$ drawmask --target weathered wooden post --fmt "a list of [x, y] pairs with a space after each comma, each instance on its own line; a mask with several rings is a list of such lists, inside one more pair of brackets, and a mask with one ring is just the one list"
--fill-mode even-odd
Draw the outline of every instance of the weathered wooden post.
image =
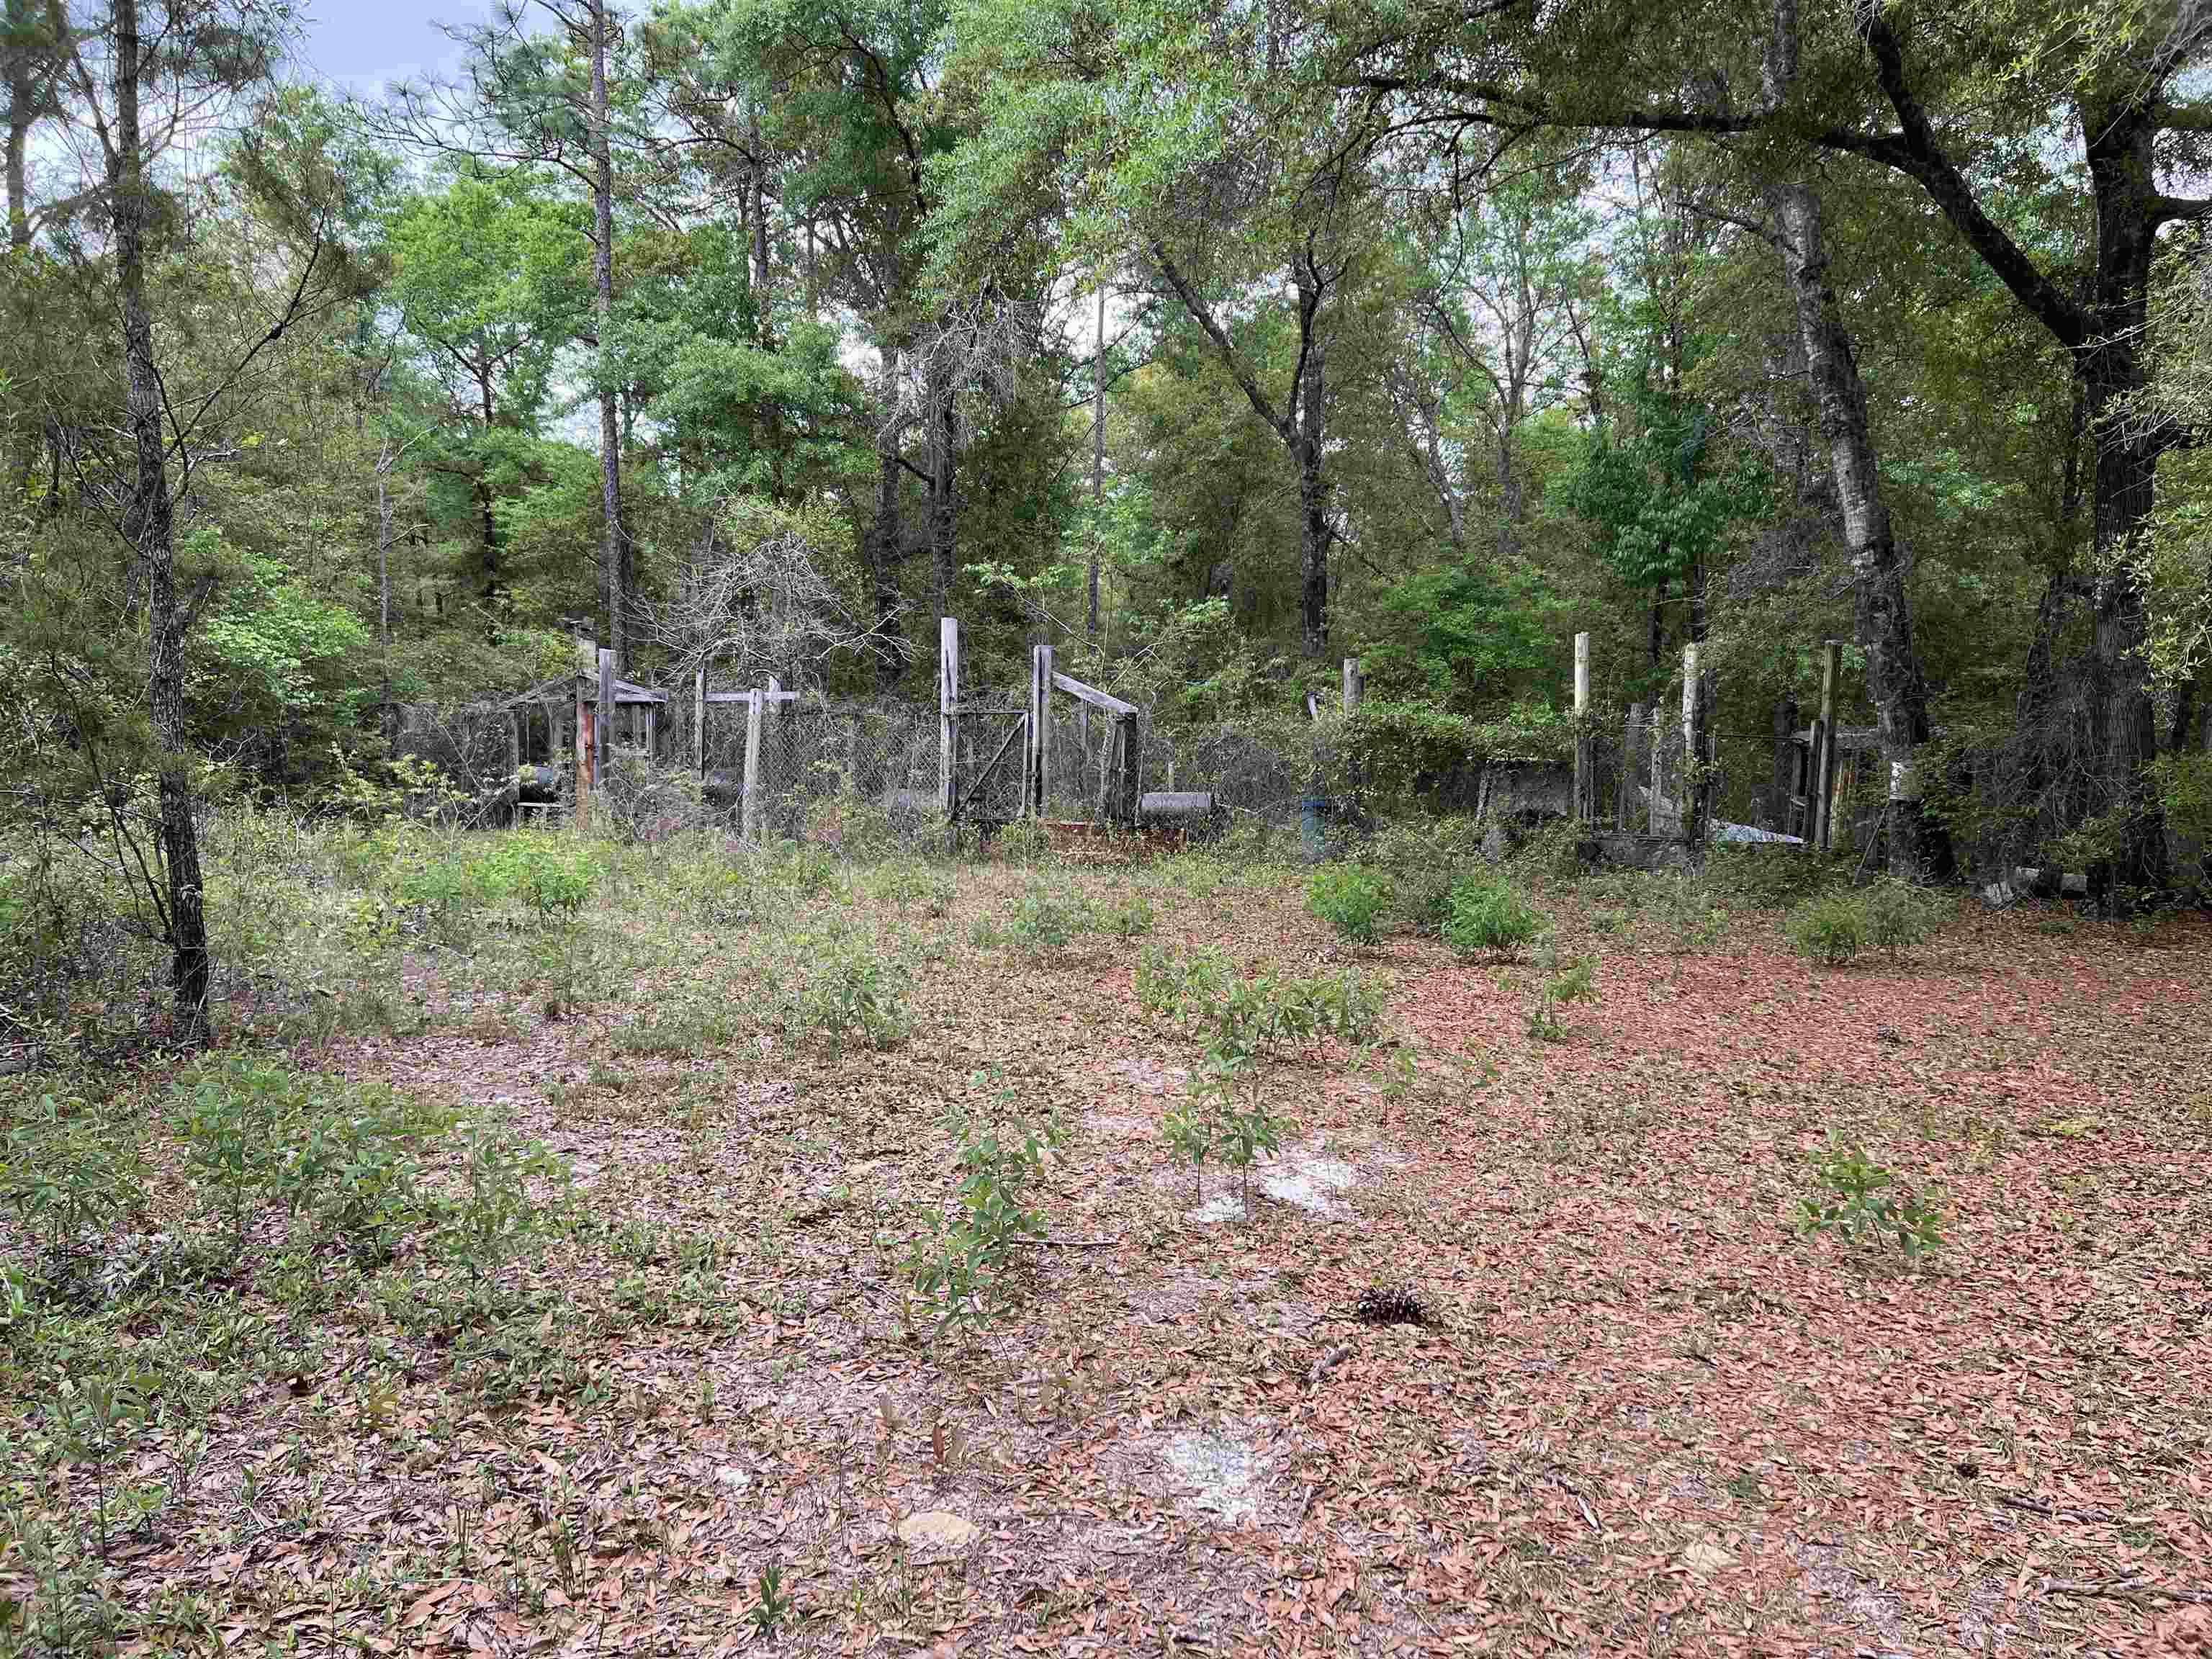
[[[1641, 764], [1646, 720], [1645, 706], [1639, 702], [1631, 706], [1624, 726], [1620, 787], [1617, 802], [1616, 827], [1624, 835], [1631, 830], [1632, 805], [1637, 780], [1644, 775]], [[1649, 830], [1648, 810], [1644, 829]]]
[[746, 842], [757, 845], [761, 842], [762, 823], [761, 756], [763, 732], [763, 696], [757, 690], [747, 693], [746, 745], [743, 772], [743, 791], [741, 811], [741, 836]]
[[614, 652], [603, 648], [597, 652], [598, 699], [595, 710], [593, 781], [596, 787], [604, 781], [605, 766], [611, 755], [615, 702]]
[[1033, 801], [1030, 803], [1031, 815], [1042, 823], [1048, 817], [1051, 774], [1051, 749], [1053, 729], [1051, 706], [1054, 666], [1054, 648], [1048, 643], [1033, 647], [1030, 703], [1031, 746], [1034, 752]]
[[576, 641], [577, 660], [576, 685], [574, 704], [573, 764], [574, 821], [577, 829], [588, 829], [591, 796], [595, 769], [593, 696], [591, 678], [596, 668], [597, 654], [593, 642], [580, 638]]
[[1364, 689], [1364, 681], [1359, 658], [1346, 658], [1342, 663], [1342, 684], [1341, 704], [1343, 714], [1348, 717], [1356, 713], [1359, 706]]
[[695, 772], [703, 779], [707, 771], [704, 723], [706, 716], [706, 675], [703, 666], [695, 671], [693, 708], [694, 727], [692, 735], [693, 763]]
[[1680, 821], [1681, 836], [1694, 857], [1701, 857], [1708, 828], [1710, 808], [1710, 768], [1705, 764], [1706, 714], [1699, 668], [1699, 647], [1694, 642], [1683, 647], [1683, 726], [1684, 765]]
[[1110, 739], [1115, 763], [1115, 787], [1111, 811], [1113, 820], [1133, 829], [1138, 824], [1140, 801], [1141, 734], [1137, 714], [1133, 711], [1115, 715]]
[[954, 818], [957, 805], [956, 772], [958, 712], [957, 708], [959, 632], [957, 618], [946, 617], [940, 618], [939, 702], [940, 711], [940, 809], [946, 821], [949, 845], [952, 840]]
[[1594, 825], [1596, 816], [1595, 780], [1593, 772], [1594, 750], [1588, 723], [1589, 708], [1590, 635], [1585, 631], [1575, 635], [1573, 694], [1576, 731], [1574, 798], [1574, 815], [1578, 826]]
[[1784, 835], [1799, 833], [1794, 827], [1791, 807], [1796, 787], [1796, 731], [1797, 707], [1793, 697], [1785, 696], [1777, 702], [1774, 716], [1774, 743], [1770, 803], [1771, 828]]
[[1840, 667], [1840, 643], [1832, 639], [1822, 643], [1820, 716], [1815, 726], [1813, 756], [1814, 796], [1812, 830], [1808, 843], [1820, 851], [1829, 850], [1832, 844], [1832, 812], [1836, 766], [1836, 707]]

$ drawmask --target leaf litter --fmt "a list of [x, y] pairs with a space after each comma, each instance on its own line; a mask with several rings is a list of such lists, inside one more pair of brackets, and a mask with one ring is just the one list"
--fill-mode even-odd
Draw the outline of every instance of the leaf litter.
[[[585, 1381], [531, 1374], [495, 1401], [371, 1310], [333, 1310], [301, 1386], [250, 1389], [217, 1423], [198, 1484], [116, 1560], [131, 1606], [204, 1605], [215, 1642], [424, 1653], [726, 1653], [768, 1644], [748, 1618], [774, 1566], [794, 1605], [778, 1645], [823, 1654], [1224, 1652], [2169, 1652], [2212, 1628], [2212, 1273], [2206, 927], [2054, 941], [2010, 912], [1962, 917], [1912, 964], [1823, 972], [1784, 954], [1770, 921], [1743, 919], [1714, 953], [1676, 959], [1601, 940], [1601, 1006], [1555, 1044], [1527, 1038], [1516, 994], [1425, 942], [1394, 941], [1361, 963], [1393, 981], [1389, 1017], [1418, 1080], [1387, 1101], [1356, 1054], [1330, 1045], [1267, 1068], [1324, 1208], [1272, 1190], [1267, 1165], [1236, 1225], [1203, 1227], [1159, 1138], [1129, 1133], [1188, 1086], [1192, 1042], [1137, 1010], [1129, 943], [1092, 939], [1042, 963], [963, 947], [917, 984], [908, 1042], [882, 1054], [748, 1038], [706, 1054], [644, 1057], [617, 1048], [621, 1009], [489, 1043], [448, 1030], [343, 1045], [347, 1070], [456, 1104], [510, 1096], [521, 1126], [591, 1170], [592, 1232], [559, 1245], [537, 1273], [543, 1349], [575, 1359]], [[899, 1276], [896, 1243], [956, 1179], [945, 1124], [986, 1067], [1071, 1131], [1042, 1178], [1052, 1235], [1096, 1248], [1030, 1249], [1018, 1304], [985, 1329], [928, 1338]], [[1808, 1159], [1835, 1133], [1944, 1194], [1947, 1243], [1921, 1267], [1791, 1230]], [[1230, 910], [1163, 893], [1162, 939], [1291, 964], [1328, 950], [1290, 887], [1252, 886]], [[1419, 1286], [1423, 1322], [1364, 1325], [1352, 1311], [1373, 1285]], [[951, 938], [1006, 878], [964, 875]], [[708, 1240], [720, 1274], [681, 1265]]]

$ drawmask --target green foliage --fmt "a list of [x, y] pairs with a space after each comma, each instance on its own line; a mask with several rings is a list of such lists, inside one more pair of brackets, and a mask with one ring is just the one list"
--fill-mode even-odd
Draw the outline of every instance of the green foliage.
[[1563, 764], [1571, 762], [1576, 743], [1573, 717], [1533, 701], [1518, 702], [1498, 719], [1480, 720], [1427, 703], [1374, 700], [1364, 702], [1352, 715], [1334, 720], [1337, 739], [1327, 773], [1330, 793], [1375, 808], [1412, 799], [1427, 784], [1478, 769], [1486, 763]]
[[1308, 880], [1307, 905], [1313, 915], [1329, 924], [1342, 939], [1360, 945], [1372, 945], [1378, 936], [1382, 920], [1393, 902], [1392, 886], [1386, 877], [1358, 865], [1328, 865], [1316, 869]]
[[1942, 1243], [1940, 1193], [1897, 1194], [1892, 1171], [1871, 1163], [1859, 1146], [1843, 1142], [1832, 1133], [1824, 1152], [1815, 1158], [1808, 1176], [1813, 1194], [1800, 1200], [1798, 1228], [1802, 1236], [1833, 1230], [1855, 1244], [1865, 1239], [1894, 1238], [1908, 1263], [1938, 1248]]
[[1209, 1052], [1244, 1060], [1276, 1048], [1306, 1043], [1325, 1035], [1352, 1046], [1368, 1041], [1379, 1026], [1386, 993], [1382, 985], [1347, 969], [1319, 976], [1285, 975], [1271, 968], [1242, 975], [1219, 951], [1177, 952], [1167, 947], [1147, 945], [1133, 973], [1139, 1004], [1148, 1012], [1191, 1027], [1205, 1040]]
[[1456, 955], [1466, 960], [1491, 952], [1510, 960], [1543, 930], [1543, 918], [1508, 878], [1497, 872], [1478, 872], [1462, 877], [1452, 889], [1450, 914], [1443, 927], [1444, 939]]
[[1649, 877], [1643, 893], [1646, 909], [1656, 924], [1668, 952], [1680, 956], [1704, 951], [1717, 943], [1725, 931], [1728, 912], [1718, 901], [1710, 878], [1682, 872], [1660, 872]]
[[498, 896], [513, 896], [523, 901], [542, 922], [572, 922], [580, 913], [607, 872], [607, 860], [591, 842], [575, 836], [542, 830], [516, 830], [501, 836], [491, 849], [472, 862], [472, 874], [483, 890]]
[[1584, 955], [1562, 960], [1547, 946], [1537, 965], [1540, 975], [1536, 996], [1530, 1007], [1528, 1028], [1530, 1036], [1547, 1042], [1563, 1042], [1569, 1033], [1558, 1012], [1563, 1007], [1577, 1004], [1595, 1004], [1599, 999], [1595, 983], [1596, 957]]
[[1867, 944], [1881, 950], [1893, 961], [1925, 940], [1934, 932], [1938, 922], [1937, 901], [1925, 890], [1899, 880], [1884, 878], [1863, 894]]
[[1713, 896], [1736, 910], [1784, 909], [1850, 881], [1855, 857], [1820, 854], [1804, 847], [1771, 843], [1716, 843], [1707, 852], [1704, 874]]
[[1790, 909], [1784, 920], [1784, 930], [1794, 948], [1802, 956], [1829, 966], [1843, 966], [1856, 957], [1868, 941], [1868, 921], [1864, 902], [1856, 893], [1838, 890], [1808, 900]]
[[459, 1194], [441, 1202], [438, 1235], [452, 1257], [467, 1267], [472, 1282], [482, 1282], [543, 1237], [550, 1216], [532, 1194], [532, 1182], [550, 1184], [565, 1195], [569, 1179], [566, 1165], [537, 1141], [525, 1141], [505, 1125], [486, 1116], [469, 1126], [462, 1140], [462, 1184]]
[[99, 1117], [83, 1097], [43, 1093], [9, 1129], [0, 1161], [0, 1203], [12, 1214], [21, 1237], [35, 1243], [40, 1255], [21, 1280], [9, 1280], [20, 1295], [37, 1287], [67, 1298], [82, 1288], [85, 1267], [105, 1261], [108, 1232], [118, 1221], [141, 1210], [145, 1203], [145, 1167], [137, 1148]]
[[[1000, 1085], [991, 1089], [990, 1109], [963, 1125], [958, 1155], [959, 1179], [950, 1214], [933, 1213], [929, 1228], [911, 1243], [902, 1267], [917, 1290], [939, 1305], [938, 1332], [958, 1322], [984, 1323], [1007, 1302], [1010, 1271], [1018, 1249], [1046, 1235], [1046, 1223], [1030, 1191], [1043, 1170], [1048, 1151], [1061, 1143], [1056, 1125], [1028, 1121], [1018, 1110], [1015, 1091]], [[978, 1077], [977, 1085], [995, 1084], [995, 1079]]]
[[1031, 882], [1013, 902], [1003, 923], [1005, 932], [1025, 954], [1048, 954], [1061, 951], [1079, 935], [1093, 930], [1096, 918], [1085, 897], [1068, 889], [1039, 882]]
[[902, 969], [865, 951], [851, 951], [827, 961], [813, 971], [795, 1010], [800, 1029], [815, 1032], [835, 1051], [854, 1042], [875, 1050], [889, 1049], [904, 1040], [910, 1025], [905, 1009], [905, 974]]

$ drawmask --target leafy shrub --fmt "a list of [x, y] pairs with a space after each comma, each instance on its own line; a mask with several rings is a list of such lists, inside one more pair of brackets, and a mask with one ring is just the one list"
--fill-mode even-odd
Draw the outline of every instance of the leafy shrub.
[[476, 860], [476, 873], [484, 887], [496, 895], [518, 898], [543, 921], [572, 921], [579, 915], [607, 871], [605, 855], [582, 838], [535, 830], [518, 830], [501, 836], [495, 846]]
[[1314, 871], [1308, 884], [1308, 906], [1316, 917], [1328, 923], [1340, 937], [1360, 945], [1372, 944], [1378, 935], [1380, 921], [1391, 902], [1390, 882], [1376, 872], [1355, 864], [1324, 866]]
[[1151, 933], [1155, 924], [1156, 912], [1149, 898], [1141, 894], [1132, 894], [1119, 899], [1098, 917], [1098, 926], [1102, 931], [1126, 939]]
[[1647, 910], [1657, 926], [1670, 953], [1680, 956], [1707, 950], [1718, 942], [1726, 929], [1727, 912], [1708, 881], [1691, 875], [1662, 872], [1649, 877], [1645, 895]]
[[1937, 921], [1936, 901], [1927, 891], [1905, 882], [1891, 879], [1877, 883], [1863, 895], [1867, 944], [1884, 951], [1893, 961], [1923, 941], [1934, 931]]
[[905, 1037], [908, 1026], [904, 1004], [903, 976], [896, 968], [870, 955], [856, 954], [828, 963], [807, 987], [799, 1003], [801, 1026], [817, 1032], [836, 1049], [854, 1040], [876, 1050], [894, 1047]]
[[1040, 882], [1032, 882], [1012, 904], [1004, 923], [1005, 933], [1024, 952], [1034, 954], [1052, 953], [1063, 950], [1079, 935], [1094, 930], [1094, 918], [1087, 901], [1079, 894]]
[[484, 1279], [542, 1234], [548, 1212], [533, 1199], [529, 1184], [532, 1180], [550, 1181], [566, 1188], [568, 1177], [565, 1164], [537, 1141], [525, 1141], [497, 1121], [486, 1118], [470, 1127], [465, 1140], [461, 1191], [442, 1205], [439, 1236], [449, 1252], [468, 1267], [472, 1282]]
[[1006, 1299], [1006, 1274], [1016, 1249], [1027, 1241], [1045, 1237], [1046, 1222], [1030, 1194], [1030, 1182], [1042, 1172], [1048, 1147], [1059, 1143], [1053, 1126], [1030, 1124], [1015, 1111], [1013, 1091], [1002, 1087], [994, 1093], [992, 1111], [963, 1126], [958, 1160], [961, 1174], [951, 1215], [934, 1214], [927, 1230], [910, 1243], [902, 1268], [917, 1290], [939, 1304], [939, 1332], [958, 1322], [984, 1322]]
[[1463, 959], [1492, 951], [1510, 959], [1541, 931], [1544, 920], [1509, 879], [1493, 872], [1470, 872], [1455, 883], [1451, 897], [1451, 912], [1443, 928], [1447, 944]]
[[1708, 851], [1705, 875], [1717, 899], [1738, 910], [1785, 909], [1848, 884], [1854, 867], [1850, 856], [1818, 853], [1808, 848], [1784, 843], [1715, 843]]
[[1938, 1193], [1907, 1194], [1900, 1200], [1891, 1189], [1895, 1181], [1891, 1171], [1869, 1161], [1858, 1146], [1844, 1144], [1832, 1133], [1824, 1152], [1814, 1160], [1808, 1179], [1814, 1194], [1799, 1200], [1799, 1227], [1802, 1235], [1835, 1230], [1854, 1243], [1868, 1238], [1893, 1237], [1908, 1261], [1939, 1247], [1942, 1241]]
[[1451, 896], [1456, 879], [1449, 869], [1433, 866], [1393, 878], [1391, 884], [1391, 901], [1385, 921], [1391, 931], [1438, 937], [1451, 912]]
[[44, 1094], [9, 1131], [0, 1158], [0, 1203], [14, 1214], [21, 1235], [36, 1244], [40, 1258], [21, 1280], [23, 1295], [34, 1286], [70, 1296], [86, 1277], [81, 1269], [105, 1257], [106, 1232], [116, 1222], [143, 1207], [145, 1169], [136, 1146], [99, 1123], [82, 1098]]
[[1867, 942], [1868, 922], [1864, 902], [1858, 894], [1836, 891], [1806, 902], [1789, 911], [1784, 922], [1785, 932], [1794, 948], [1802, 956], [1830, 966], [1839, 966], [1852, 961]]
[[1549, 818], [1519, 842], [1511, 856], [1516, 868], [1533, 872], [1539, 877], [1559, 880], [1571, 880], [1581, 872], [1584, 830], [1571, 818]]

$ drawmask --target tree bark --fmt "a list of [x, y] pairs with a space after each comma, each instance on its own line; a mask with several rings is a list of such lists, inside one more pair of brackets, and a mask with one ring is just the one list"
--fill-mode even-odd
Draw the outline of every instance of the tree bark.
[[[896, 430], [879, 432], [877, 441], [878, 475], [876, 514], [867, 539], [871, 579], [878, 623], [890, 645], [898, 639], [898, 571], [902, 540], [900, 490], [901, 459]], [[877, 667], [878, 688], [887, 694], [893, 689], [900, 671], [896, 649], [878, 654]], [[884, 349], [884, 384], [886, 404], [897, 380], [897, 354], [895, 348]]]
[[176, 585], [173, 495], [167, 472], [161, 395], [145, 276], [145, 240], [152, 212], [140, 117], [140, 79], [144, 65], [137, 0], [116, 0], [113, 88], [116, 102], [115, 135], [108, 161], [126, 370], [128, 422], [135, 453], [134, 475], [124, 519], [125, 535], [145, 571], [149, 651], [149, 698], [152, 723], [162, 750], [158, 783], [158, 824], [176, 1025], [180, 1039], [196, 1043], [207, 1036], [211, 974], [190, 763], [185, 750], [184, 696], [186, 616]]
[[2099, 230], [2093, 304], [2095, 328], [2081, 360], [2089, 428], [2100, 434], [2094, 470], [2094, 537], [2099, 556], [2089, 690], [2092, 733], [2110, 811], [2119, 814], [2119, 845], [2105, 884], [2154, 890], [2165, 887], [2169, 872], [2160, 810], [2145, 769], [2156, 754], [2154, 711], [2142, 649], [2147, 626], [2142, 592], [2122, 562], [2150, 519], [2160, 442], [2112, 417], [2143, 389], [2148, 377], [2142, 354], [2158, 212], [2151, 114], [2132, 100], [2115, 109], [2087, 105], [2082, 111]]
[[1309, 659], [1324, 659], [1328, 650], [1329, 483], [1325, 473], [1325, 346], [1312, 330], [1319, 303], [1317, 293], [1301, 308], [1304, 354], [1294, 452], [1298, 466], [1302, 522], [1302, 623], [1304, 649]]
[[1094, 393], [1091, 489], [1093, 512], [1093, 531], [1089, 554], [1086, 587], [1086, 634], [1095, 642], [1100, 630], [1100, 546], [1105, 441], [1106, 399], [1103, 354], [1106, 319], [1106, 286], [1102, 278], [1097, 295], [1097, 329], [1093, 359]]
[[607, 0], [591, 0], [591, 132], [594, 224], [593, 271], [601, 362], [599, 368], [603, 517], [602, 574], [605, 587], [608, 643], [618, 673], [629, 667], [629, 628], [635, 602], [634, 556], [623, 526], [620, 479], [621, 440], [617, 390], [609, 357], [614, 289], [611, 116], [606, 63], [610, 21]]
[[[1771, 191], [1808, 366], [1844, 518], [1844, 538], [1852, 572], [1856, 641], [1866, 653], [1869, 696], [1875, 707], [1882, 753], [1893, 777], [1909, 777], [1930, 732], [1926, 681], [1914, 638], [1903, 557], [1883, 494], [1869, 424], [1865, 391], [1826, 267], [1823, 204], [1809, 186], [1792, 180]], [[1954, 863], [1947, 831], [1922, 809], [1917, 785], [1892, 803], [1888, 828], [1893, 870], [1908, 880], [1948, 875]]]

